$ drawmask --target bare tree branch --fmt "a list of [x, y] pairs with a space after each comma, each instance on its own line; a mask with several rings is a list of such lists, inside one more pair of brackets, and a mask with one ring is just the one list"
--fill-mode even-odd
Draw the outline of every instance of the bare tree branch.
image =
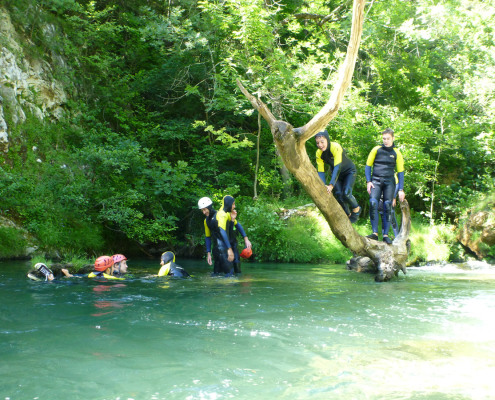
[[358, 53], [362, 32], [364, 17], [364, 12], [365, 0], [355, 0], [353, 7], [353, 15], [350, 40], [348, 45], [346, 57], [339, 71], [339, 77], [336, 85], [329, 100], [321, 110], [305, 125], [297, 130], [300, 135], [300, 140], [306, 141], [320, 131], [324, 129], [327, 125], [336, 115], [339, 109], [344, 95], [351, 82]]

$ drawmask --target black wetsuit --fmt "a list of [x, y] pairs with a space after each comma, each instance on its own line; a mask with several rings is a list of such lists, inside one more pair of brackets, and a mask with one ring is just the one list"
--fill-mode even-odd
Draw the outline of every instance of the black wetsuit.
[[404, 181], [404, 162], [401, 152], [393, 146], [388, 147], [383, 145], [379, 146], [375, 146], [369, 154], [365, 169], [366, 180], [373, 183], [370, 196], [370, 220], [374, 234], [378, 232], [378, 208], [380, 199], [383, 195], [383, 205], [384, 215], [382, 231], [388, 233], [390, 224], [390, 212], [396, 186], [395, 170], [397, 170], [398, 186], [399, 191], [403, 189]]
[[221, 266], [222, 259], [221, 258], [218, 246], [218, 242], [221, 238], [220, 233], [218, 227], [218, 222], [216, 218], [217, 211], [210, 207], [209, 208], [209, 215], [205, 219], [205, 226], [206, 244], [207, 252], [211, 252], [213, 260], [213, 274], [219, 274], [223, 269]]
[[190, 274], [182, 267], [174, 262], [171, 262], [170, 265], [170, 270], [168, 274], [168, 276], [178, 277], [181, 278], [185, 278], [190, 277]]

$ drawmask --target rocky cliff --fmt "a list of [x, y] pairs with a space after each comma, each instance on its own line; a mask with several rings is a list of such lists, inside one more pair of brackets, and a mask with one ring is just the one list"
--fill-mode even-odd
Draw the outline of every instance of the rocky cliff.
[[[27, 112], [32, 114], [41, 120], [56, 120], [62, 117], [64, 113], [64, 105], [67, 99], [62, 84], [53, 78], [51, 65], [46, 60], [34, 59], [26, 55], [23, 43], [30, 43], [14, 27], [6, 10], [0, 8], [0, 148], [1, 152], [8, 152], [9, 144], [9, 131], [13, 125], [25, 122]], [[44, 35], [55, 35], [54, 26], [46, 25], [44, 31]]]

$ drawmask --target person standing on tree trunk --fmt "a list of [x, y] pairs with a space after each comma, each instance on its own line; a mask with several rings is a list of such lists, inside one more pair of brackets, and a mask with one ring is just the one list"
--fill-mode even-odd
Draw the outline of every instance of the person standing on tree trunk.
[[402, 202], [405, 198], [404, 187], [404, 162], [402, 154], [394, 145], [394, 131], [388, 128], [382, 132], [382, 138], [383, 144], [373, 148], [368, 157], [365, 169], [365, 173], [367, 184], [367, 190], [370, 196], [370, 220], [373, 233], [367, 237], [374, 240], [378, 240], [378, 208], [380, 199], [383, 194], [383, 210], [384, 216], [383, 221], [384, 227], [382, 227], [383, 235], [383, 241], [390, 245], [392, 241], [388, 236], [390, 220], [390, 214], [396, 186], [395, 177], [394, 175], [397, 171], [399, 200]]
[[332, 174], [329, 185], [326, 185], [328, 194], [333, 193], [337, 201], [342, 207], [352, 223], [357, 221], [361, 212], [361, 208], [352, 194], [353, 187], [355, 182], [357, 170], [353, 162], [348, 158], [345, 150], [338, 143], [330, 141], [328, 132], [325, 130], [315, 135], [316, 143], [318, 149], [316, 152], [317, 171], [324, 184], [326, 184], [325, 169], [325, 163], [330, 166]]

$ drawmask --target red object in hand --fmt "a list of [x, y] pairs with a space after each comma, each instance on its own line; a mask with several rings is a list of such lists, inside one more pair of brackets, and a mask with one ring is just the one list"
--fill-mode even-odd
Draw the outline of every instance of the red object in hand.
[[252, 250], [249, 248], [244, 248], [240, 254], [240, 257], [247, 259], [251, 257], [252, 253]]

